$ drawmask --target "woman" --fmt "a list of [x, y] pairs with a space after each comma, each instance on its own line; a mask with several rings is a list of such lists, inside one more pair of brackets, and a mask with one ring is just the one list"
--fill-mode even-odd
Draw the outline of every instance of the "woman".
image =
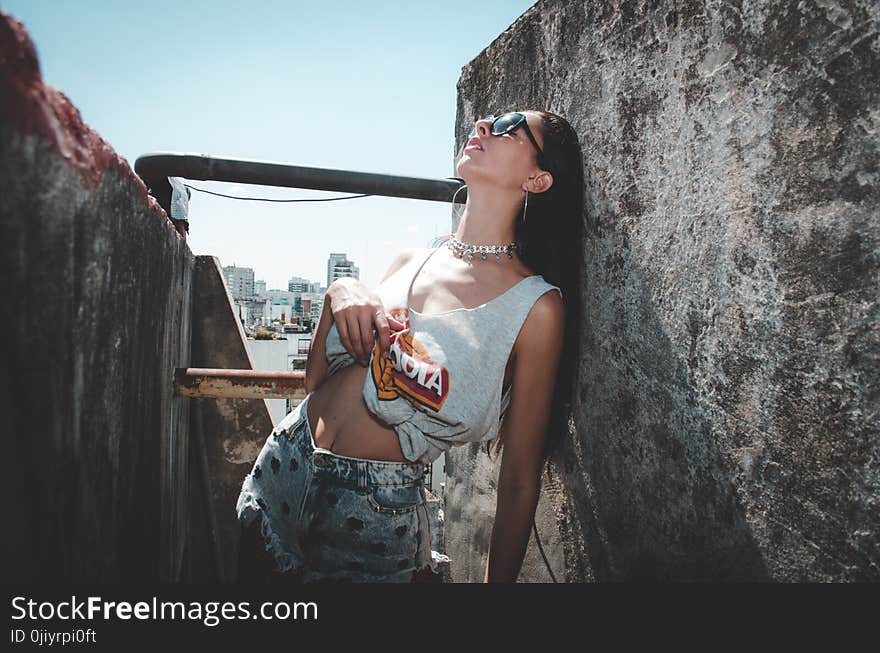
[[543, 464], [567, 426], [578, 331], [583, 179], [581, 154], [576, 134], [561, 117], [542, 111], [523, 111], [477, 120], [455, 166], [468, 187], [467, 202], [455, 233], [440, 247], [401, 253], [373, 292], [354, 279], [339, 279], [329, 286], [307, 363], [305, 400], [274, 429], [242, 487], [237, 508], [243, 531], [240, 578], [407, 582], [424, 570], [436, 568], [437, 555], [432, 552], [423, 481], [425, 466], [455, 444], [496, 440], [495, 454], [505, 445], [498, 480], [496, 512], [484, 582], [515, 581], [521, 567], [538, 498]]

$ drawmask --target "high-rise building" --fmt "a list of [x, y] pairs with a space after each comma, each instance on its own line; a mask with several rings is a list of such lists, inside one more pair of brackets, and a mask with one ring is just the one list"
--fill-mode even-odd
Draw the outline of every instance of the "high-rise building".
[[333, 280], [332, 272], [336, 264], [347, 259], [347, 255], [344, 253], [330, 253], [329, 256], [327, 266], [327, 286], [329, 287]]
[[308, 279], [293, 276], [288, 280], [288, 291], [297, 293], [310, 292], [310, 283]]
[[254, 283], [254, 293], [256, 297], [261, 298], [266, 296], [266, 282], [263, 280], [256, 280]]
[[254, 295], [254, 272], [252, 268], [232, 266], [223, 266], [224, 274], [226, 278], [227, 286], [234, 299], [245, 300], [253, 299]]
[[327, 287], [336, 279], [344, 277], [351, 277], [359, 280], [359, 268], [355, 266], [353, 261], [347, 259], [347, 254], [343, 253], [331, 253], [328, 262], [328, 272]]

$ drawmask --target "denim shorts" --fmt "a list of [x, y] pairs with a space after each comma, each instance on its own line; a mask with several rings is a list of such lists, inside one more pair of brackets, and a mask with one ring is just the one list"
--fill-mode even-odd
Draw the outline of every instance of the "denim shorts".
[[423, 477], [426, 467], [422, 464], [370, 460], [343, 456], [316, 446], [307, 417], [308, 396], [273, 429], [257, 458], [251, 472], [245, 477], [237, 503], [238, 518], [245, 526], [260, 516], [263, 540], [279, 571], [302, 574], [302, 582], [330, 580], [356, 582], [410, 582], [415, 574], [428, 568], [436, 573], [438, 563], [449, 559], [431, 550], [430, 526]]

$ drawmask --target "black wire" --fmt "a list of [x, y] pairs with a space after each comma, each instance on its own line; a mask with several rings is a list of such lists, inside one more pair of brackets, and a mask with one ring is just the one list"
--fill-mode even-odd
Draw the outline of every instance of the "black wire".
[[[536, 543], [550, 575], [554, 583], [558, 583], [540, 541], [534, 514], [533, 515], [532, 522]], [[544, 461], [544, 470], [549, 463], [549, 459]]]
[[213, 195], [231, 199], [256, 201], [288, 203], [295, 202], [322, 202], [344, 200], [361, 198], [365, 197], [369, 197], [372, 195], [366, 194], [352, 195], [348, 196], [331, 198], [299, 199], [274, 199], [266, 198], [238, 197], [210, 191], [194, 187], [184, 183], [184, 186], [193, 190]]
[[538, 535], [537, 526], [533, 515], [533, 525], [535, 538], [540, 552], [550, 575], [554, 583], [558, 583], [556, 578], [548, 561]]

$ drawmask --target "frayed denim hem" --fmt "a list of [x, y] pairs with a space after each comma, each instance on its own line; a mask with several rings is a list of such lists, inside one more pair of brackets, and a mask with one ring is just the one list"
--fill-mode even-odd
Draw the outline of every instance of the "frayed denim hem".
[[272, 557], [275, 563], [276, 570], [283, 573], [300, 573], [304, 567], [304, 562], [300, 557], [289, 551], [283, 546], [283, 541], [273, 530], [269, 516], [257, 506], [248, 503], [238, 508], [238, 517], [241, 524], [248, 527], [258, 515], [261, 519], [260, 530], [265, 549]]
[[450, 557], [431, 549], [431, 559], [420, 566], [398, 572], [392, 575], [375, 576], [367, 574], [353, 575], [343, 571], [336, 573], [320, 573], [307, 568], [303, 559], [285, 548], [282, 540], [273, 530], [269, 516], [253, 501], [241, 503], [238, 509], [238, 516], [240, 523], [247, 527], [258, 517], [260, 518], [260, 530], [265, 549], [272, 557], [275, 563], [276, 570], [280, 572], [301, 575], [301, 583], [340, 582], [373, 583], [402, 582], [411, 582], [415, 577], [428, 573], [438, 575], [442, 575], [442, 565], [450, 563]]

